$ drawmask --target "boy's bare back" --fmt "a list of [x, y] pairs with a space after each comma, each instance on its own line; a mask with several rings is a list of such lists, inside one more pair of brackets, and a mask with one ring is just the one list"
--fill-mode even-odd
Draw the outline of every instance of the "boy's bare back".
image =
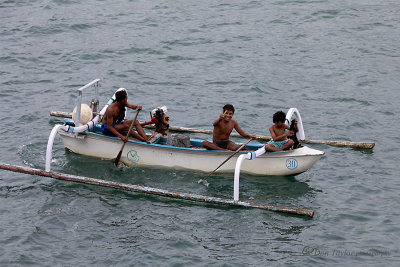
[[117, 122], [121, 108], [115, 103], [112, 103], [107, 109], [102, 121], [102, 123], [113, 124]]

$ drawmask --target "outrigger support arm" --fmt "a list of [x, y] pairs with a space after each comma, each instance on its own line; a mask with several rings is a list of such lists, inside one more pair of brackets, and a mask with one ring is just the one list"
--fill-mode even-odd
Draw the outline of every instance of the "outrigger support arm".
[[84, 125], [77, 127], [70, 126], [66, 125], [61, 125], [59, 124], [54, 126], [50, 134], [48, 141], [46, 152], [46, 158], [45, 169], [48, 173], [50, 171], [50, 167], [52, 158], [52, 150], [55, 137], [59, 129], [63, 130], [66, 132], [74, 133], [78, 133], [86, 131], [92, 129], [94, 126], [99, 120], [100, 116], [98, 114], [95, 118], [88, 123]]
[[[254, 152], [250, 152], [244, 155], [240, 155], [237, 160], [235, 168], [234, 179], [234, 195], [233, 197], [235, 202], [239, 202], [239, 181], [241, 168], [242, 164], [245, 159], [250, 160], [254, 159], [259, 156], [265, 153], [266, 153], [265, 146], [263, 146], [263, 147]], [[300, 140], [305, 140], [305, 137], [304, 130], [301, 117], [299, 111], [295, 108], [290, 108], [286, 116], [286, 120], [290, 122], [290, 121], [294, 113], [297, 119], [297, 125], [299, 130], [299, 134]]]
[[265, 146], [261, 146], [263, 147], [259, 149], [254, 152], [248, 152], [250, 153], [240, 155], [237, 160], [235, 168], [234, 179], [234, 195], [233, 197], [235, 202], [239, 201], [239, 184], [240, 172], [242, 163], [245, 159], [250, 160], [251, 160], [257, 157], [266, 153]]
[[[99, 113], [96, 111], [97, 115], [90, 121], [87, 124], [75, 127], [67, 125], [55, 125], [52, 130], [49, 137], [47, 146], [46, 155], [45, 171], [50, 173], [50, 167], [52, 159], [52, 151], [54, 140], [58, 130], [62, 130], [66, 132], [75, 133], [77, 138], [77, 133], [85, 132], [91, 129], [99, 122], [100, 122], [102, 117], [105, 113], [109, 105], [110, 105], [115, 101], [116, 97], [116, 92], [127, 89], [123, 88], [119, 88], [114, 94], [113, 96], [107, 103]], [[96, 87], [95, 88], [95, 97], [94, 102], [98, 104], [98, 91], [99, 83], [100, 79], [95, 79], [93, 81], [78, 89], [77, 108], [77, 120], [76, 125], [79, 125], [80, 114], [81, 110], [82, 94], [83, 90], [92, 86]], [[92, 105], [92, 109], [96, 108], [97, 104], [93, 106]]]
[[95, 79], [93, 81], [78, 89], [77, 106], [77, 111], [76, 115], [77, 119], [76, 123], [77, 127], [70, 126], [64, 125], [55, 125], [52, 130], [49, 137], [46, 151], [46, 155], [45, 170], [49, 173], [52, 159], [52, 150], [55, 137], [59, 129], [72, 133], [78, 133], [86, 131], [92, 129], [96, 123], [100, 122], [100, 116], [104, 114], [106, 108], [100, 112], [102, 114], [97, 115], [90, 121], [84, 125], [78, 126], [79, 124], [81, 110], [82, 94], [83, 90], [94, 85], [95, 89], [95, 93], [96, 97], [95, 102], [98, 102], [98, 88], [100, 79]]

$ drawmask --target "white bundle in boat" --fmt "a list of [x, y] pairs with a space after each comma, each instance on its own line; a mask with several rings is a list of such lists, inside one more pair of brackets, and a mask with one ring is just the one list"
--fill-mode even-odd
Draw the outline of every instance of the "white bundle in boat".
[[72, 114], [72, 119], [77, 127], [78, 126], [79, 126], [87, 124], [93, 117], [93, 113], [89, 105], [85, 104], [81, 104], [81, 109], [80, 114], [79, 125], [77, 125], [76, 114], [77, 110], [77, 106], [75, 106], [75, 107]]
[[191, 137], [181, 134], [168, 134], [168, 138], [166, 144], [171, 146], [182, 147], [191, 147], [190, 138]]

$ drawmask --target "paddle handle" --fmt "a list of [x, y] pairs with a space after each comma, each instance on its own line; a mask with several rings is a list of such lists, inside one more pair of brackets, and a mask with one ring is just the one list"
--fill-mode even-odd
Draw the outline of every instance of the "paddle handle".
[[251, 141], [254, 139], [252, 138], [250, 138], [247, 142], [243, 144], [232, 154], [223, 162], [213, 171], [209, 174], [208, 175], [204, 180], [203, 178], [203, 181], [208, 179], [207, 178], [209, 177], [217, 170], [223, 165], [230, 159], [235, 155], [245, 146]]
[[[131, 123], [126, 136], [128, 139], [131, 130], [132, 130], [134, 124], [138, 116], [140, 110], [138, 109], [136, 112], [135, 116], [132, 122], [133, 123]], [[115, 160], [115, 166], [118, 166], [122, 153], [123, 150], [126, 143], [127, 142], [124, 142]]]
[[140, 111], [139, 108], [136, 112], [135, 116], [130, 126], [127, 134], [126, 137], [129, 137], [129, 134], [132, 129], [135, 122], [137, 118]]

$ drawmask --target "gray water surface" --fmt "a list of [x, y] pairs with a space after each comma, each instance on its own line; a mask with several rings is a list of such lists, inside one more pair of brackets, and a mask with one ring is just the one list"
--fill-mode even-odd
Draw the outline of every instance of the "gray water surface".
[[[302, 1], [144, 1], [12, 0], [0, 2], [0, 110], [1, 162], [44, 169], [46, 144], [52, 127], [63, 120], [49, 117], [49, 110], [72, 112], [78, 88], [96, 78], [101, 78], [100, 99], [103, 106], [118, 87], [127, 87], [130, 103], [144, 105], [138, 120], [147, 121], [153, 108], [167, 104], [171, 125], [209, 129], [225, 103], [231, 103], [237, 108], [234, 117], [245, 131], [252, 134], [267, 135], [274, 111], [297, 107], [302, 115], [307, 139], [376, 142], [375, 149], [367, 150], [311, 145], [327, 153], [311, 170], [296, 177], [258, 177], [242, 174], [240, 199], [257, 202], [315, 210], [313, 219], [270, 212], [193, 203], [87, 185], [75, 184], [0, 170], [0, 262], [2, 266], [34, 265], [39, 266], [217, 266], [318, 265], [397, 266], [399, 259], [399, 138], [400, 6], [399, 1], [338, 1], [328, 0]], [[203, 173], [150, 168], [115, 168], [113, 162], [77, 155], [65, 150], [59, 137], [55, 140], [52, 167], [54, 171], [203, 195], [231, 198], [233, 193], [233, 174], [211, 175], [209, 188], [197, 184]], [[203, 134], [192, 137], [209, 138]]]

